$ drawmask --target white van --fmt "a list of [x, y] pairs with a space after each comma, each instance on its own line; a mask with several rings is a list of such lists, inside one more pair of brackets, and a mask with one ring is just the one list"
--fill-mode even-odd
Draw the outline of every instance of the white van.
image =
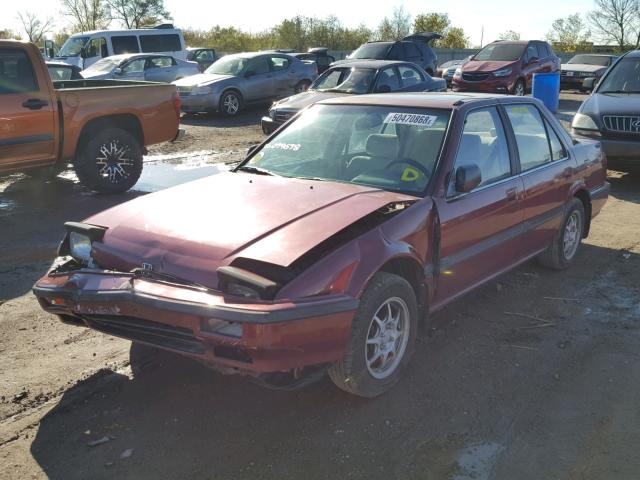
[[165, 24], [152, 28], [125, 30], [106, 30], [85, 32], [71, 35], [60, 49], [55, 59], [85, 69], [102, 58], [114, 55], [129, 53], [160, 53], [169, 54], [175, 57], [185, 59], [186, 55], [185, 43], [182, 31], [169, 24]]

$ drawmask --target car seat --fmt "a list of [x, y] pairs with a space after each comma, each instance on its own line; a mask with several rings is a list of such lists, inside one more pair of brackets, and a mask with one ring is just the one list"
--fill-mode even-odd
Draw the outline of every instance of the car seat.
[[358, 156], [353, 157], [348, 167], [349, 176], [352, 178], [366, 171], [379, 170], [386, 168], [388, 164], [398, 159], [399, 147], [399, 141], [397, 136], [392, 134], [372, 134], [367, 137], [365, 148], [366, 155]]

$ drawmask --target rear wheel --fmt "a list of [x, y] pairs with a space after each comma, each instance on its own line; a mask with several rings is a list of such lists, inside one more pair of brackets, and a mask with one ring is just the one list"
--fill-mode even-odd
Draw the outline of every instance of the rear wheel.
[[296, 85], [294, 90], [296, 94], [302, 92], [307, 91], [311, 84], [311, 82], [307, 80], [302, 80]]
[[550, 247], [539, 256], [539, 262], [544, 266], [558, 270], [565, 269], [571, 265], [575, 259], [584, 235], [585, 223], [585, 211], [582, 203], [578, 198], [573, 198], [569, 206], [563, 223], [561, 228], [556, 235]]
[[400, 378], [412, 355], [416, 339], [418, 310], [416, 298], [413, 288], [404, 278], [385, 272], [379, 272], [373, 278], [362, 296], [359, 308], [353, 320], [351, 337], [344, 357], [329, 368], [329, 376], [338, 387], [350, 393], [365, 397], [375, 397], [389, 390]]
[[219, 110], [226, 116], [233, 116], [237, 115], [240, 111], [242, 107], [242, 99], [239, 93], [234, 91], [228, 91], [222, 95], [219, 105]]
[[119, 128], [107, 128], [91, 136], [79, 152], [74, 163], [75, 171], [81, 183], [93, 190], [103, 193], [119, 193], [129, 190], [137, 181], [141, 175], [143, 162], [142, 147], [137, 139], [130, 133]]

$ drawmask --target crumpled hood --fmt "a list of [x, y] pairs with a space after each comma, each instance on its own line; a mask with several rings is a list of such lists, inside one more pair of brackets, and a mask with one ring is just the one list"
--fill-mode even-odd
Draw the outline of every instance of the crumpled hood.
[[349, 94], [333, 92], [320, 92], [311, 90], [294, 95], [283, 100], [274, 105], [275, 109], [283, 108], [284, 109], [293, 109], [300, 110], [317, 102], [327, 99], [340, 97], [349, 95]]
[[207, 85], [219, 82], [234, 77], [230, 75], [222, 75], [214, 74], [202, 73], [200, 74], [192, 75], [173, 82], [172, 83], [177, 86], [196, 86]]
[[604, 71], [607, 67], [603, 66], [586, 64], [562, 64], [560, 70], [565, 71], [586, 72], [593, 73], [600, 71]]
[[480, 61], [470, 60], [461, 67], [463, 72], [491, 72], [505, 68], [511, 67], [517, 63], [513, 61]]
[[286, 267], [319, 243], [368, 214], [393, 202], [416, 199], [409, 196], [348, 184], [302, 180], [280, 177], [228, 172], [212, 176], [132, 200], [87, 219], [86, 223], [108, 227], [102, 243], [94, 243], [94, 259], [103, 268], [127, 271], [147, 263], [156, 271], [170, 274], [215, 288], [217, 284], [216, 268], [228, 264], [237, 257], [256, 259]]

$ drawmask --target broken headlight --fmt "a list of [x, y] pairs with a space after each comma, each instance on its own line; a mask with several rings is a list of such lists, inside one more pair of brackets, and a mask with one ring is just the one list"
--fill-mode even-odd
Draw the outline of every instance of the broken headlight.
[[92, 245], [94, 241], [101, 241], [106, 230], [105, 228], [76, 222], [66, 222], [65, 226], [67, 233], [60, 245], [58, 251], [58, 256], [65, 256], [69, 255], [80, 264], [84, 265], [88, 265], [92, 263], [91, 250], [92, 252]]
[[253, 299], [258, 299], [269, 300], [274, 298], [279, 286], [276, 282], [267, 278], [239, 267], [231, 266], [224, 266], [217, 269], [220, 290], [225, 293], [236, 296]]

